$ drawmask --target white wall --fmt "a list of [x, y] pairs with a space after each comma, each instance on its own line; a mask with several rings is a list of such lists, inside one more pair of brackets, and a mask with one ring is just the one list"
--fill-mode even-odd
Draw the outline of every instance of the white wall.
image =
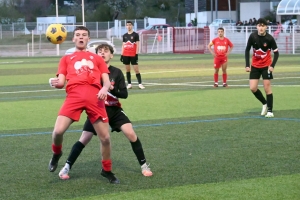
[[244, 2], [240, 3], [240, 20], [243, 21], [249, 21], [250, 17], [252, 19], [254, 18], [259, 19], [260, 17], [264, 17], [269, 14], [268, 13], [270, 10], [271, 5], [270, 2], [247, 2], [243, 3]]
[[[211, 13], [210, 11], [207, 11], [203, 12], [198, 12], [197, 19], [198, 23], [198, 27], [202, 27], [208, 25], [216, 18], [216, 12], [213, 13], [213, 20], [211, 18]], [[226, 19], [230, 19], [230, 18], [235, 21], [237, 21], [236, 16], [236, 11], [230, 11], [232, 12], [226, 11], [218, 11], [218, 16], [219, 20], [221, 18]], [[195, 17], [195, 13], [186, 13], [185, 21], [187, 25], [192, 19], [193, 21]], [[230, 16], [231, 14], [231, 17]]]

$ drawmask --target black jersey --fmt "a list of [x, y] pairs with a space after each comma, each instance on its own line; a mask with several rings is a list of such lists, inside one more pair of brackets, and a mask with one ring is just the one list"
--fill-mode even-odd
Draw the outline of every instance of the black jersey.
[[[272, 63], [271, 48], [274, 52], [279, 50], [278, 49], [276, 42], [273, 37], [273, 36], [268, 33], [267, 32], [264, 36], [260, 36], [256, 30], [255, 32], [251, 33], [248, 40], [245, 52], [247, 54], [250, 50], [252, 46], [253, 50], [252, 61], [252, 66], [254, 66], [258, 68], [262, 68], [268, 66], [270, 66]], [[248, 59], [246, 55], [246, 66], [250, 66], [249, 61], [249, 57]]]
[[106, 99], [105, 104], [107, 106], [116, 106], [121, 107], [121, 103], [120, 103], [118, 98], [127, 98], [128, 94], [125, 81], [124, 76], [121, 70], [120, 69], [113, 66], [109, 66], [109, 68], [108, 68], [110, 72], [109, 74], [109, 78], [111, 83], [114, 87], [114, 89], [108, 92], [107, 101]]
[[139, 34], [135, 33], [137, 32], [132, 32], [131, 34], [125, 33], [123, 36], [123, 56], [129, 56], [131, 57], [136, 55], [137, 47], [136, 41], [137, 43], [139, 40]]

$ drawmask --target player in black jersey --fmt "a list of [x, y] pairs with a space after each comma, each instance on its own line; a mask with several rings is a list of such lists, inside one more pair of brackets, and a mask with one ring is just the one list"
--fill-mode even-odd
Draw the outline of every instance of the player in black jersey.
[[145, 89], [145, 88], [142, 84], [141, 73], [140, 75], [138, 64], [139, 41], [139, 34], [133, 31], [133, 24], [130, 20], [126, 22], [126, 27], [128, 31], [128, 32], [123, 35], [123, 39], [121, 56], [120, 61], [125, 65], [126, 69], [126, 76], [128, 84], [126, 88], [130, 89], [132, 88], [131, 79], [131, 70], [130, 63], [133, 67], [139, 84], [139, 88], [141, 89]]
[[[152, 173], [146, 161], [142, 145], [133, 128], [131, 123], [129, 119], [124, 112], [122, 108], [118, 98], [122, 98], [127, 99], [128, 94], [125, 82], [124, 76], [121, 70], [117, 68], [110, 65], [110, 61], [113, 57], [113, 49], [110, 45], [106, 44], [100, 44], [96, 49], [96, 53], [103, 58], [107, 65], [110, 72], [109, 77], [111, 85], [105, 104], [106, 109], [112, 131], [118, 132], [122, 131], [131, 143], [132, 149], [136, 156], [138, 161], [141, 166], [141, 171], [144, 176], [152, 176]], [[89, 119], [87, 119], [84, 125], [82, 134], [79, 140], [73, 146], [65, 165], [59, 173], [59, 177], [64, 180], [69, 179], [69, 171], [83, 149], [89, 142], [96, 133]], [[119, 182], [117, 180], [112, 180], [104, 174], [102, 172], [101, 175], [109, 179], [113, 183]]]
[[[271, 86], [271, 79], [273, 79], [273, 71], [279, 56], [278, 48], [276, 42], [272, 36], [266, 31], [268, 23], [265, 19], [261, 18], [257, 20], [257, 31], [254, 32], [249, 36], [245, 52], [246, 68], [245, 67], [246, 72], [250, 72], [249, 79], [250, 89], [255, 96], [263, 105], [261, 114], [268, 118], [270, 117], [274, 117], [273, 110], [273, 96]], [[262, 75], [264, 88], [266, 95], [266, 99], [258, 88], [258, 81]], [[250, 52], [251, 46], [253, 50], [252, 61], [251, 68], [249, 63], [250, 56]], [[274, 57], [272, 62], [271, 50], [273, 49]]]

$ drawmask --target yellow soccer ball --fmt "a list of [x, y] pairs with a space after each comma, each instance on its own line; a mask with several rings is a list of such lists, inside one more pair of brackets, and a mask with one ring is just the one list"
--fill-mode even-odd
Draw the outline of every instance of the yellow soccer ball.
[[46, 31], [46, 37], [48, 40], [49, 41], [54, 44], [60, 44], [65, 41], [65, 40], [67, 36], [67, 31], [65, 27], [61, 24], [53, 24], [49, 25]]

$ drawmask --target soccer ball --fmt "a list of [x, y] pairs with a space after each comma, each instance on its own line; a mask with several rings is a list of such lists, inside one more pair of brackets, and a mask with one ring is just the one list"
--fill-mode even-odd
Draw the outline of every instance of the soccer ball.
[[49, 25], [46, 31], [46, 37], [51, 43], [56, 44], [60, 44], [65, 41], [65, 40], [67, 36], [67, 31], [65, 27], [61, 24], [52, 24], [50, 25]]

